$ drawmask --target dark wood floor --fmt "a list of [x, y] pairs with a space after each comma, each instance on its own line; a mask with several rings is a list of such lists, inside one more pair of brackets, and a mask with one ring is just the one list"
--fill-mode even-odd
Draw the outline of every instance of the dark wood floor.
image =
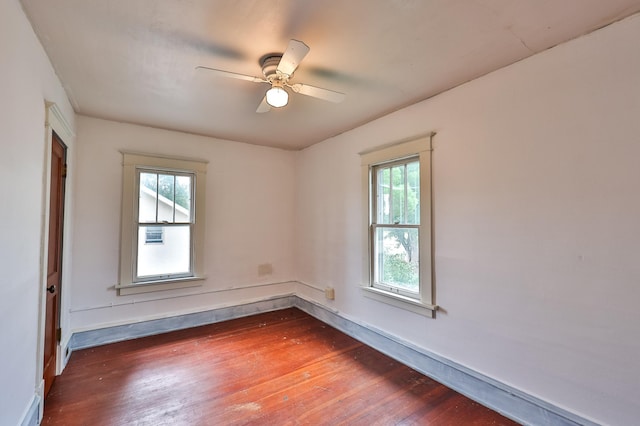
[[368, 347], [296, 309], [287, 309], [251, 317], [93, 348], [74, 352], [63, 374], [58, 377], [45, 403], [43, 425], [233, 425], [248, 424], [271, 425], [334, 425], [338, 424], [357, 425], [511, 425], [515, 423]]

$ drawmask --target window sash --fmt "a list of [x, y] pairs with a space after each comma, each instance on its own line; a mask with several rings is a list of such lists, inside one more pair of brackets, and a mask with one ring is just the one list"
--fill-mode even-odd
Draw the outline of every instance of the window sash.
[[[143, 228], [147, 228], [147, 224], [141, 224], [136, 228], [138, 229], [134, 268], [134, 284], [156, 281], [194, 277], [194, 251], [193, 246], [194, 224], [185, 224], [177, 223], [175, 224], [161, 224], [163, 227], [176, 229], [179, 233], [181, 228], [188, 230], [188, 235], [186, 259], [184, 259], [185, 253], [183, 250], [176, 254], [172, 250], [185, 248], [183, 242], [183, 248], [166, 240], [169, 236], [170, 232], [164, 233], [165, 242], [162, 244], [152, 244], [148, 248], [149, 244], [143, 243], [144, 239], [139, 234]], [[157, 265], [150, 264], [149, 259], [151, 255], [159, 256], [164, 261], [160, 262], [152, 262]], [[178, 265], [187, 266], [181, 270], [166, 271], [167, 265], [172, 265], [175, 269]], [[153, 250], [159, 250], [161, 253], [148, 253]], [[143, 250], [147, 252], [140, 252]]]
[[[420, 161], [418, 155], [408, 158], [371, 166], [371, 186], [370, 191], [373, 197], [372, 210], [372, 222], [380, 224], [420, 224]], [[398, 189], [394, 184], [394, 171], [399, 169], [402, 171], [402, 182]], [[409, 176], [409, 168], [414, 168], [413, 175], [418, 174], [418, 181], [411, 182]], [[381, 181], [380, 175], [388, 170], [388, 182]], [[416, 199], [410, 202], [411, 192]], [[400, 217], [394, 216], [400, 210]], [[410, 210], [413, 210], [413, 217], [410, 217]], [[401, 207], [396, 208], [398, 200]], [[399, 195], [397, 190], [402, 191]]]
[[[136, 170], [136, 191], [141, 198], [143, 192], [149, 192], [155, 195], [155, 212], [151, 213], [154, 220], [143, 220], [140, 210], [139, 199], [137, 206], [136, 216], [138, 224], [148, 224], [159, 223], [163, 224], [178, 223], [194, 223], [195, 219], [194, 215], [195, 209], [195, 183], [196, 177], [194, 173], [161, 169], [156, 169], [144, 167], [138, 167]], [[182, 206], [177, 202], [178, 194], [178, 178], [189, 178], [188, 203], [188, 207]], [[160, 176], [169, 176], [173, 178], [173, 183], [170, 196], [171, 194], [172, 199], [164, 196], [160, 193]], [[150, 188], [142, 183], [142, 175], [156, 175], [155, 188]], [[161, 197], [164, 204], [171, 206], [170, 219], [160, 213]], [[176, 220], [176, 212], [179, 211], [182, 215], [187, 216], [186, 220]], [[146, 187], [146, 191], [142, 189]]]
[[[421, 236], [420, 225], [371, 224], [370, 240], [372, 243], [370, 266], [371, 264], [371, 286], [376, 288], [419, 300], [421, 296], [420, 255], [419, 244]], [[386, 269], [388, 263], [396, 256], [403, 256], [401, 251], [395, 255], [389, 256], [378, 231], [387, 229], [395, 230], [415, 230], [417, 238], [415, 241], [418, 261], [402, 263], [412, 271], [402, 270], [401, 274], [407, 274], [411, 277], [415, 275], [417, 288], [415, 290], [411, 289], [413, 282], [406, 282], [391, 282], [384, 277], [390, 277]]]

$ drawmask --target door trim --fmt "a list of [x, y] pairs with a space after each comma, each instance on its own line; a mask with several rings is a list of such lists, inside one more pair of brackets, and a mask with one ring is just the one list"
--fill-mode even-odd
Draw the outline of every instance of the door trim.
[[[56, 103], [45, 101], [44, 146], [43, 181], [41, 202], [42, 210], [40, 258], [40, 269], [39, 310], [38, 335], [36, 363], [36, 377], [35, 390], [40, 402], [38, 420], [42, 421], [44, 409], [44, 382], [43, 378], [44, 370], [43, 362], [44, 352], [46, 305], [46, 294], [48, 246], [49, 210], [50, 200], [51, 170], [51, 154], [54, 131], [67, 148], [67, 163], [72, 158], [70, 150], [75, 136], [71, 126]], [[65, 244], [69, 240], [68, 236], [70, 231], [69, 214], [64, 216], [63, 253], [62, 281], [64, 287], [68, 287], [67, 282], [68, 269], [67, 265], [70, 251], [70, 244]], [[57, 347], [57, 357], [56, 374], [60, 374], [66, 363], [66, 358], [60, 348], [66, 346], [70, 336], [63, 336]], [[63, 326], [67, 320], [65, 297], [63, 293], [60, 303], [60, 322]], [[70, 213], [71, 186], [67, 185], [64, 209]]]

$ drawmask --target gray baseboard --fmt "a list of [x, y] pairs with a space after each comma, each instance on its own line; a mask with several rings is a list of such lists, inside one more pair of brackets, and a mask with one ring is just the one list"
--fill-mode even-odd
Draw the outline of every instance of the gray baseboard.
[[38, 395], [34, 395], [30, 405], [28, 408], [22, 421], [20, 424], [22, 426], [37, 426], [39, 423], [39, 418], [40, 404], [41, 400]]
[[597, 426], [597, 424], [523, 392], [435, 354], [427, 352], [382, 331], [360, 325], [347, 319], [319, 304], [296, 297], [296, 307], [325, 323], [412, 368], [519, 423], [527, 425], [562, 426], [576, 425]]
[[194, 313], [159, 319], [74, 333], [71, 337], [68, 346], [71, 351], [86, 348], [169, 332], [204, 325], [225, 321], [271, 311], [279, 310], [295, 306], [296, 295], [283, 295], [255, 302]]
[[69, 348], [73, 350], [85, 348], [219, 322], [292, 307], [296, 307], [312, 316], [379, 351], [519, 423], [527, 425], [563, 426], [585, 425], [590, 426], [597, 426], [597, 424], [540, 399], [437, 355], [424, 350], [384, 332], [368, 326], [364, 326], [343, 317], [320, 304], [306, 300], [294, 295], [285, 295], [245, 304], [178, 316], [147, 321], [131, 324], [74, 333], [69, 342]]

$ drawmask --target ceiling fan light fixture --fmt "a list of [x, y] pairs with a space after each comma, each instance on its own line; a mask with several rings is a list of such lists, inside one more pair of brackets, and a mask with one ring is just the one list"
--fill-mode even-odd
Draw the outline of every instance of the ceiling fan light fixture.
[[288, 94], [285, 89], [281, 86], [274, 84], [266, 93], [266, 100], [269, 105], [275, 108], [278, 108], [286, 106], [288, 102]]

